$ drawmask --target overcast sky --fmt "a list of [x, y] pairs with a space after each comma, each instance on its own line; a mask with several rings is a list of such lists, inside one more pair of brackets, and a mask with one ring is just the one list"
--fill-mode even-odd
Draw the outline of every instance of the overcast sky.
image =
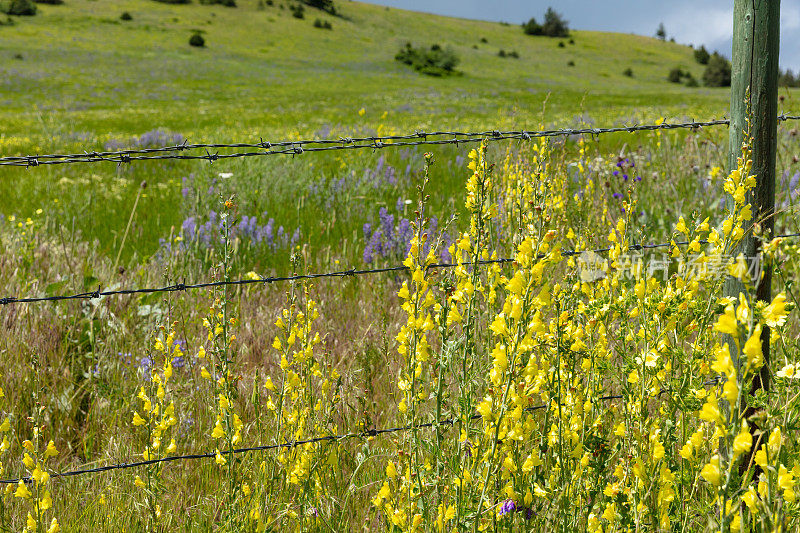
[[[659, 23], [663, 21], [669, 37], [675, 37], [676, 41], [685, 44], [705, 45], [711, 51], [716, 50], [731, 58], [732, 12], [733, 0], [489, 0], [362, 0], [370, 3], [432, 13], [475, 19], [520, 23], [535, 16], [540, 22], [545, 11], [551, 5], [569, 21], [571, 28], [582, 30], [593, 30], [654, 35]], [[796, 72], [800, 71], [800, 0], [781, 0], [781, 40], [780, 63], [783, 68], [789, 68]]]

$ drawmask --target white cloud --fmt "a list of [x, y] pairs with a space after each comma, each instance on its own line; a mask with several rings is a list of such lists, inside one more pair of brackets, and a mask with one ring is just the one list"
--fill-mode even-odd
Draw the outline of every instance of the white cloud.
[[732, 37], [733, 29], [733, 8], [696, 7], [689, 15], [689, 10], [681, 10], [677, 12], [670, 13], [664, 22], [669, 35], [675, 37], [678, 42], [685, 43], [705, 43], [709, 44], [725, 42]]
[[800, 7], [789, 5], [790, 6], [783, 5], [781, 12], [781, 31], [794, 30], [800, 28]]

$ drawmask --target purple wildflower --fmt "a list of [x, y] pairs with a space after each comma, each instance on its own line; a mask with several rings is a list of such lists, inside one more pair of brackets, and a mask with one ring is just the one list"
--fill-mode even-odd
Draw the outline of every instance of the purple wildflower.
[[507, 514], [512, 513], [518, 509], [514, 501], [510, 499], [507, 499], [501, 504], [499, 512], [500, 516]]

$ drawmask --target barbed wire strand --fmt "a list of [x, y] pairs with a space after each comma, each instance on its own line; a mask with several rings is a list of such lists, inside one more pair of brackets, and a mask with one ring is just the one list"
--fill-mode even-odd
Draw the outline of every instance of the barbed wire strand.
[[[408, 271], [408, 267], [401, 265], [372, 269], [354, 269], [324, 273], [303, 274], [275, 277], [263, 277], [256, 279], [246, 279], [191, 283], [180, 283], [163, 287], [151, 288], [100, 290], [74, 294], [33, 297], [8, 297], [0, 298], [0, 305], [65, 301], [66, 300], [89, 300], [109, 296], [158, 293], [167, 292], [180, 292], [197, 289], [230, 286], [236, 286], [328, 278], [341, 278], [375, 274], [379, 273]], [[467, 266], [512, 263], [516, 260], [512, 258], [500, 258], [498, 259], [481, 260], [476, 263], [471, 262], [455, 263], [435, 263], [427, 266], [426, 269], [433, 269], [456, 268], [460, 266]], [[690, 241], [671, 241], [666, 243], [648, 244], [633, 244], [628, 247], [629, 251], [641, 251], [667, 247], [688, 245]], [[602, 253], [610, 251], [613, 247], [607, 247], [590, 250], [582, 250], [562, 251], [561, 255], [567, 257], [580, 255], [587, 252]], [[800, 233], [778, 235], [774, 238], [795, 238], [800, 237]], [[706, 239], [697, 241], [700, 245], [710, 244]], [[539, 259], [545, 256], [540, 254]]]
[[[433, 428], [440, 426], [452, 426], [461, 419], [455, 418], [450, 418], [435, 422], [431, 422], [414, 425], [399, 426], [333, 435], [320, 436], [302, 440], [278, 444], [239, 448], [218, 452], [223, 456], [259, 451], [266, 451], [280, 449], [289, 449], [301, 446], [323, 442], [339, 441], [355, 438], [364, 438], [375, 437], [380, 435], [412, 430]], [[64, 472], [50, 472], [50, 478], [62, 478], [132, 468], [176, 461], [204, 459], [216, 457], [218, 451], [180, 455], [127, 463], [120, 463], [91, 468], [81, 469]], [[27, 483], [33, 481], [31, 476], [0, 480], [0, 484], [16, 484], [20, 482]], [[611, 401], [625, 398], [620, 394], [610, 394], [597, 397], [593, 401]], [[547, 408], [550, 404], [541, 404], [523, 409], [524, 412], [532, 412]], [[720, 384], [719, 377], [702, 383], [703, 387]], [[652, 399], [657, 399], [671, 391], [663, 387]], [[479, 413], [469, 417], [467, 421], [475, 421], [484, 418]]]
[[[68, 154], [49, 154], [0, 157], [0, 166], [34, 167], [44, 165], [105, 162], [120, 164], [146, 160], [206, 160], [210, 162], [227, 159], [276, 155], [299, 155], [309, 152], [358, 149], [379, 149], [387, 147], [402, 147], [428, 145], [442, 145], [507, 140], [531, 140], [535, 138], [587, 135], [595, 136], [599, 134], [681, 129], [696, 129], [730, 124], [729, 118], [716, 120], [650, 124], [597, 128], [574, 128], [542, 130], [481, 131], [477, 132], [441, 131], [428, 132], [418, 131], [409, 134], [356, 137], [342, 137], [335, 139], [284, 140], [276, 142], [260, 141], [256, 143], [188, 143], [152, 148], [143, 148], [114, 151], [96, 151]], [[777, 117], [778, 121], [800, 120], [800, 115], [781, 114]], [[219, 153], [218, 149], [232, 149], [251, 148], [259, 151]], [[189, 154], [181, 153], [193, 150], [205, 150], [205, 154]], [[208, 150], [217, 150], [214, 154]]]

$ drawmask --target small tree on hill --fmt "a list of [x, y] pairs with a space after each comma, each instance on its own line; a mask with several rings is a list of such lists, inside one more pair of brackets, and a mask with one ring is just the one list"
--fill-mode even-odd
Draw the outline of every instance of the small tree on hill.
[[667, 35], [665, 27], [663, 23], [663, 22], [659, 24], [659, 25], [656, 32], [656, 37], [662, 41], [666, 40], [666, 35]]
[[542, 31], [544, 35], [552, 37], [567, 37], [569, 34], [568, 22], [558, 13], [551, 7], [549, 7], [545, 14], [544, 24], [542, 26]]
[[542, 25], [538, 24], [535, 18], [531, 18], [527, 23], [523, 23], [522, 26], [524, 33], [528, 35], [536, 35], [534, 36], [542, 35]]
[[703, 75], [703, 82], [706, 87], [727, 87], [731, 85], [731, 65], [729, 61], [718, 53], [716, 51], [710, 58]]
[[535, 18], [531, 18], [528, 22], [522, 24], [523, 32], [528, 35], [542, 35], [552, 37], [568, 37], [569, 33], [568, 22], [563, 19], [562, 15], [557, 12], [550, 6], [545, 13], [544, 23], [540, 25]]
[[700, 64], [704, 65], [708, 64], [710, 58], [710, 54], [705, 48], [702, 44], [701, 47], [695, 50], [694, 53], [695, 60]]

